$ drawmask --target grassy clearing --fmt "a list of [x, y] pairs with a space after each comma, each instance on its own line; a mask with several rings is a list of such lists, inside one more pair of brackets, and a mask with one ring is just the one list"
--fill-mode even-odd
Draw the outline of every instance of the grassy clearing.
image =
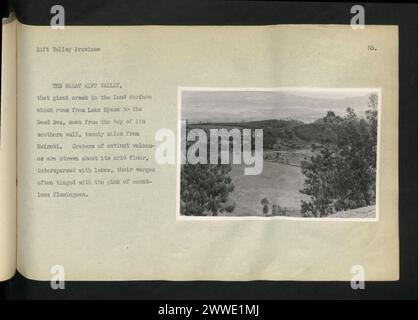
[[233, 165], [231, 175], [235, 188], [230, 197], [236, 204], [234, 211], [225, 215], [238, 216], [263, 216], [263, 207], [260, 202], [263, 198], [267, 198], [271, 204], [277, 204], [287, 209], [289, 215], [296, 216], [300, 216], [300, 200], [306, 199], [306, 195], [301, 194], [299, 191], [303, 185], [304, 177], [299, 167], [292, 166], [280, 163], [268, 161], [264, 161], [263, 171], [260, 175], [252, 176], [248, 176], [244, 175], [244, 166], [238, 165]]

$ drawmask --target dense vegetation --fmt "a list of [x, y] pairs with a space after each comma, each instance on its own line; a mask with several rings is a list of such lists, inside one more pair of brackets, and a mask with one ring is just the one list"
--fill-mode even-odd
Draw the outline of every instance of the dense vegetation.
[[310, 201], [302, 201], [302, 215], [320, 217], [326, 216], [334, 212], [368, 206], [375, 203], [376, 150], [377, 144], [377, 96], [371, 96], [369, 103], [370, 109], [366, 114], [366, 119], [358, 117], [351, 108], [348, 108], [345, 117], [336, 116], [333, 112], [328, 112], [322, 123], [327, 125], [325, 138], [321, 137], [321, 143], [320, 153], [309, 160], [302, 163], [302, 171], [306, 178], [302, 192], [310, 196]]
[[[229, 200], [229, 195], [234, 189], [234, 185], [230, 176], [230, 172], [232, 168], [230, 164], [192, 164], [187, 162], [181, 166], [180, 199], [180, 212], [182, 215], [201, 216], [205, 216], [209, 215], [216, 216], [220, 213], [225, 212], [232, 212], [234, 209], [234, 203]], [[188, 141], [186, 148], [188, 151], [193, 142]], [[207, 159], [209, 161], [209, 155]]]
[[182, 166], [181, 183], [181, 215], [188, 215], [198, 216], [207, 215], [211, 215], [215, 216], [225, 211], [232, 212], [234, 208], [233, 204], [229, 202], [229, 194], [233, 191], [234, 186], [229, 175], [231, 169], [231, 165], [191, 164], [186, 164]]

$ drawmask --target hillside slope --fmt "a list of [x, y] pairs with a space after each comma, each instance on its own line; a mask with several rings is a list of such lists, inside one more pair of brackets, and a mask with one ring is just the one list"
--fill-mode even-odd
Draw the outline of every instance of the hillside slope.
[[341, 211], [330, 215], [327, 217], [332, 218], [375, 218], [376, 214], [376, 210], [375, 206], [366, 206], [368, 207], [364, 207], [345, 211]]

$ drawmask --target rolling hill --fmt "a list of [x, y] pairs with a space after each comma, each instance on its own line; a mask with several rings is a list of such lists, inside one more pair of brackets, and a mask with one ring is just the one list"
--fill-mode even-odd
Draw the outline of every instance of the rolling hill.
[[198, 123], [188, 124], [188, 128], [200, 128], [205, 130], [212, 129], [217, 129], [224, 128], [228, 130], [233, 128], [242, 129], [263, 129], [264, 148], [274, 150], [288, 150], [305, 148], [313, 143], [317, 143], [319, 144], [325, 141], [329, 141], [335, 138], [335, 134], [333, 130], [333, 125], [325, 122], [320, 119], [312, 123], [307, 124], [299, 120], [287, 119], [273, 119], [271, 120], [266, 120], [243, 122], [234, 122]]

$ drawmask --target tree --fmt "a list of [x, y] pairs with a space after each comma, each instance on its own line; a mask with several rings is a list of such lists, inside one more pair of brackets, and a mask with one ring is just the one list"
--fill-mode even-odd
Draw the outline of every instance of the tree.
[[376, 93], [372, 93], [371, 95], [370, 93], [368, 105], [369, 108], [377, 111], [378, 101], [378, 95]]
[[[186, 163], [181, 166], [180, 212], [182, 215], [199, 216], [209, 215], [216, 216], [220, 213], [227, 212], [233, 212], [235, 205], [230, 199], [229, 196], [234, 189], [234, 185], [230, 176], [230, 172], [233, 167], [229, 164], [194, 164]], [[193, 144], [190, 141], [186, 148]]]
[[338, 123], [342, 121], [342, 119], [341, 117], [336, 115], [333, 111], [328, 111], [325, 117], [323, 118], [323, 122], [326, 123], [334, 124]]
[[263, 198], [261, 201], [261, 203], [263, 207], [263, 212], [264, 214], [268, 214], [268, 208], [269, 202], [267, 198]]
[[320, 217], [325, 216], [332, 212], [331, 204], [332, 192], [332, 179], [329, 178], [335, 173], [335, 168], [336, 166], [334, 157], [335, 153], [330, 148], [321, 149], [321, 154], [311, 158], [311, 161], [302, 161], [302, 173], [306, 176], [304, 184], [304, 188], [300, 192], [311, 196], [311, 201], [302, 201], [302, 205], [301, 210], [302, 214], [310, 213], [316, 217]]
[[183, 164], [181, 171], [181, 214], [186, 215], [193, 215], [197, 216], [210, 215], [216, 216], [224, 211], [231, 212], [234, 210], [234, 204], [229, 201], [229, 194], [233, 191], [234, 187], [229, 173], [231, 169], [230, 165], [193, 164]]
[[370, 149], [370, 162], [374, 169], [376, 169], [377, 142], [378, 116], [378, 112], [377, 108], [378, 104], [378, 98], [377, 94], [371, 94], [369, 97], [369, 102], [368, 104], [369, 110], [366, 111], [366, 118], [369, 124], [369, 136], [370, 136], [368, 148]]
[[310, 201], [302, 201], [301, 210], [304, 215], [320, 217], [329, 215], [333, 212], [367, 206], [374, 203], [375, 176], [376, 160], [377, 114], [373, 111], [364, 119], [359, 119], [352, 108], [347, 108], [346, 116], [339, 121], [331, 124], [328, 129], [333, 132], [335, 138], [322, 145], [320, 153], [307, 161], [302, 162], [302, 171], [305, 176], [304, 188], [300, 191], [310, 196]]

